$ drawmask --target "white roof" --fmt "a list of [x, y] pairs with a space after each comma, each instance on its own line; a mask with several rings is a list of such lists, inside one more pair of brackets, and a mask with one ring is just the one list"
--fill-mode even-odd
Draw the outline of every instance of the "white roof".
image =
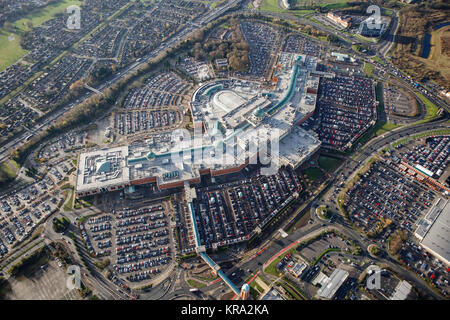
[[348, 271], [341, 269], [335, 269], [331, 275], [324, 283], [322, 287], [317, 291], [317, 295], [323, 298], [330, 299], [332, 299], [337, 291], [345, 281], [348, 277], [349, 275]]

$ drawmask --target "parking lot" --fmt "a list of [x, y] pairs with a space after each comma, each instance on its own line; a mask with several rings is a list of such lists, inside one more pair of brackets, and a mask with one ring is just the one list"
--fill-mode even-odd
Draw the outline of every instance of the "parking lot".
[[43, 268], [34, 273], [32, 277], [23, 277], [19, 279], [11, 278], [9, 280], [11, 284], [11, 290], [6, 297], [7, 299], [14, 300], [80, 300], [82, 299], [78, 290], [77, 289], [69, 290], [67, 287], [67, 276], [66, 269], [58, 266], [56, 261], [52, 260]]
[[408, 177], [400, 173], [393, 163], [388, 163], [384, 161], [376, 161], [370, 165], [368, 169], [353, 186], [347, 193], [347, 197], [346, 206], [351, 218], [358, 227], [362, 228], [365, 232], [375, 234], [388, 225], [399, 227], [414, 232], [416, 220], [430, 207], [436, 196], [432, 191]]
[[60, 190], [52, 188], [55, 184], [51, 177], [47, 176], [41, 181], [34, 183], [11, 195], [2, 197], [0, 201], [0, 259], [11, 251], [11, 247], [18, 241], [22, 241], [32, 233], [38, 225], [47, 217], [58, 210], [58, 205], [62, 204], [64, 198]]
[[[88, 139], [88, 131], [79, 131], [77, 132], [71, 132], [52, 140], [40, 149], [37, 155], [38, 160], [46, 165], [47, 165], [49, 170], [54, 162], [56, 166], [60, 160], [60, 159], [73, 156], [78, 151], [86, 147]], [[67, 167], [71, 165], [66, 164]]]
[[198, 81], [203, 81], [212, 78], [212, 71], [210, 67], [206, 61], [198, 61], [191, 57], [185, 57], [178, 62], [177, 66], [187, 74], [193, 78]]
[[318, 124], [316, 131], [324, 147], [343, 151], [350, 147], [367, 129], [374, 125], [377, 118], [375, 99], [374, 82], [370, 79], [365, 77], [355, 76], [345, 76], [341, 75], [331, 79], [321, 78], [319, 88], [319, 97], [315, 113]]
[[396, 146], [391, 155], [393, 159], [400, 159], [408, 163], [412, 166], [416, 166], [418, 164], [427, 169], [432, 173], [432, 177], [438, 179], [443, 175], [450, 162], [449, 156], [450, 152], [450, 136], [433, 136], [427, 138], [406, 143]]
[[394, 86], [390, 86], [387, 84], [383, 84], [383, 93], [386, 113], [395, 116], [412, 117], [417, 114], [417, 104], [413, 97], [408, 94], [404, 91]]
[[181, 198], [181, 193], [174, 196], [177, 200], [172, 200], [172, 205], [174, 209], [176, 226], [175, 231], [175, 237], [177, 240], [177, 247], [181, 254], [192, 252], [195, 248], [195, 242], [194, 237], [192, 231], [192, 223], [186, 202], [183, 202]]
[[[325, 236], [313, 242], [302, 248], [299, 252], [302, 257], [306, 259], [309, 263], [313, 263], [320, 254], [326, 250], [331, 248], [335, 249], [339, 249], [343, 252], [347, 251], [350, 252], [353, 250], [352, 246], [346, 241], [333, 233]], [[337, 258], [336, 258], [334, 262], [337, 263]]]
[[159, 130], [168, 130], [172, 128], [176, 128], [183, 121], [182, 114], [177, 110], [167, 110], [163, 111], [138, 111], [122, 113], [114, 113], [114, 129], [121, 135], [129, 135], [143, 132]]
[[269, 25], [264, 23], [249, 21], [241, 21], [241, 27], [242, 33], [250, 48], [249, 54], [250, 66], [250, 70], [244, 74], [246, 75], [259, 78], [267, 76], [266, 74], [270, 68], [270, 64], [274, 53], [277, 48], [280, 37], [280, 31]]
[[88, 219], [80, 226], [87, 248], [91, 255], [96, 257], [109, 256], [114, 271], [121, 278], [129, 282], [146, 282], [150, 281], [163, 271], [173, 259], [174, 252], [168, 224], [168, 213], [166, 209], [166, 203], [162, 203], [133, 209], [124, 209], [107, 214], [98, 215]]
[[399, 254], [402, 260], [410, 269], [421, 277], [431, 282], [442, 294], [448, 298], [450, 295], [450, 274], [449, 276], [450, 268], [427, 252], [420, 246], [410, 241], [406, 241], [405, 245], [400, 250]]
[[[338, 233], [331, 231], [322, 233], [316, 238], [311, 239], [301, 243], [295, 250], [291, 250], [286, 254], [282, 258], [276, 265], [276, 270], [284, 274], [284, 277], [289, 279], [311, 297], [315, 295], [317, 291], [317, 287], [315, 282], [320, 273], [330, 276], [336, 268], [348, 270], [351, 274], [356, 274], [360, 258], [352, 255], [355, 248], [351, 241], [345, 239]], [[344, 291], [344, 295], [355, 286], [356, 281], [352, 280], [347, 280], [347, 286], [340, 289]], [[342, 299], [341, 295], [337, 294], [335, 299]]]
[[165, 107], [181, 105], [183, 99], [182, 95], [189, 85], [173, 72], [167, 72], [165, 73], [161, 73], [150, 78], [142, 88], [138, 89], [132, 89], [124, 101], [123, 108], [128, 109], [159, 109]]

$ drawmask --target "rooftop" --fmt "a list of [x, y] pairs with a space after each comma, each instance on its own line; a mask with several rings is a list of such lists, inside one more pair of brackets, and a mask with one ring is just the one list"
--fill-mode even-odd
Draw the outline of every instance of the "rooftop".
[[341, 269], [335, 269], [329, 278], [324, 279], [322, 283], [322, 287], [317, 291], [317, 295], [323, 298], [328, 299], [332, 299], [337, 291], [345, 281], [348, 277], [349, 275], [348, 271]]
[[[204, 169], [219, 171], [237, 167], [244, 165], [246, 160], [253, 158], [256, 152], [268, 146], [267, 140], [280, 142], [280, 164], [296, 167], [321, 145], [314, 133], [302, 129], [295, 124], [314, 110], [318, 83], [318, 79], [310, 73], [315, 70], [316, 60], [307, 56], [288, 53], [282, 53], [275, 74], [277, 82], [273, 90], [262, 89], [260, 83], [232, 78], [212, 81], [201, 85], [192, 96], [191, 106], [195, 130], [200, 133], [202, 127], [206, 130], [198, 137], [185, 137], [186, 130], [178, 129], [166, 134], [155, 135], [143, 142], [136, 142], [128, 146], [93, 151], [81, 154], [76, 192], [84, 192], [105, 187], [143, 183], [156, 182], [158, 186], [165, 184], [174, 186], [185, 181], [197, 181], [200, 177], [200, 171]], [[257, 148], [249, 148], [254, 144]]]
[[435, 214], [440, 211], [439, 210], [432, 208], [427, 216], [434, 220], [431, 225], [431, 226], [421, 242], [421, 244], [423, 247], [431, 252], [448, 265], [450, 265], [450, 205], [449, 201], [444, 202], [436, 204], [442, 206], [442, 210], [437, 218], [435, 218]]

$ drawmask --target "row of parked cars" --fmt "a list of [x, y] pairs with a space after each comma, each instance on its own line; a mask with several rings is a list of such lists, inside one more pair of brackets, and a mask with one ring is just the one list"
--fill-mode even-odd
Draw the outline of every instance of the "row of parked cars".
[[188, 85], [173, 72], [161, 73], [149, 79], [145, 86], [141, 89], [132, 90], [125, 100], [124, 104], [124, 108], [128, 109], [143, 108], [154, 108], [160, 106], [164, 106], [175, 105], [178, 100], [178, 95], [181, 95]]
[[361, 177], [347, 193], [349, 199], [346, 204], [353, 219], [367, 231], [375, 231], [379, 221], [386, 221], [390, 220], [399, 226], [413, 232], [417, 218], [420, 217], [422, 211], [429, 207], [434, 196], [428, 189], [398, 172], [394, 166], [387, 164], [385, 161], [373, 162], [371, 166]]
[[8, 249], [7, 248], [4, 244], [0, 238], [0, 258], [1, 258], [7, 254], [8, 253]]
[[295, 192], [301, 190], [302, 187], [299, 179], [294, 171], [284, 169], [274, 175], [270, 176], [259, 176], [246, 180], [242, 181], [238, 184], [223, 188], [222, 186], [202, 188], [197, 189], [197, 200], [195, 203], [196, 211], [200, 213], [195, 216], [201, 242], [208, 247], [214, 243], [221, 243], [225, 241], [240, 238], [244, 239], [277, 208], [280, 208], [284, 202]]
[[350, 76], [340, 75], [330, 79], [321, 78], [319, 88], [319, 96], [317, 106], [317, 115], [318, 126], [316, 130], [322, 143], [327, 147], [338, 150], [343, 151], [359, 137], [373, 124], [377, 117], [375, 102], [374, 84], [372, 80], [368, 78], [360, 76]]
[[450, 162], [449, 154], [450, 154], [450, 136], [434, 136], [426, 139], [426, 143], [416, 146], [411, 150], [407, 151], [404, 155], [404, 159], [413, 165], [419, 164], [432, 172], [435, 177], [438, 178], [441, 176]]
[[258, 22], [244, 21], [240, 23], [242, 32], [250, 48], [249, 54], [250, 68], [245, 74], [256, 77], [263, 77], [268, 69], [271, 58], [272, 51], [276, 48], [276, 44], [279, 38], [280, 34], [279, 30], [267, 24]]

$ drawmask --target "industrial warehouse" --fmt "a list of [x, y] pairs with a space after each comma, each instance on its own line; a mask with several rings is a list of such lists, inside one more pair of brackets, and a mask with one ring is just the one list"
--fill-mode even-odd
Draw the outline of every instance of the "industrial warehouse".
[[241, 171], [248, 163], [256, 163], [258, 154], [264, 151], [269, 157], [271, 165], [275, 164], [276, 170], [282, 166], [295, 169], [319, 149], [321, 143], [312, 131], [307, 131], [298, 126], [312, 115], [316, 105], [319, 76], [329, 76], [315, 70], [317, 62], [314, 57], [289, 53], [281, 53], [274, 75], [275, 83], [271, 88], [263, 87], [260, 83], [232, 78], [202, 83], [193, 95], [190, 105], [195, 134], [202, 134], [200, 143], [195, 135], [193, 144], [187, 131], [176, 130], [169, 134], [153, 136], [143, 142], [136, 142], [131, 145], [80, 153], [76, 187], [76, 195], [80, 197], [101, 192], [113, 191], [130, 186], [155, 182], [159, 189], [167, 189], [184, 186], [186, 182], [190, 184], [200, 183], [202, 175], [219, 176]]

